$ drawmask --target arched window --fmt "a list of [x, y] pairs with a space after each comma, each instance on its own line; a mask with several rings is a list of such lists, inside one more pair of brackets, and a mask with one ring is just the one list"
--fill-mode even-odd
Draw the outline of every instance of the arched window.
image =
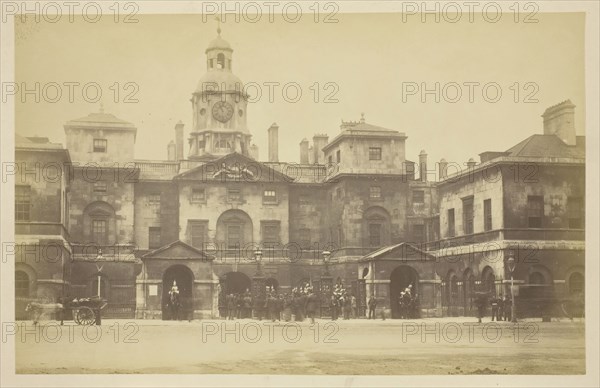
[[577, 272], [575, 272], [569, 276], [569, 293], [575, 295], [579, 294], [583, 294], [585, 289], [584, 277], [581, 273]]
[[26, 298], [29, 297], [30, 286], [30, 282], [29, 277], [24, 271], [15, 271], [15, 297], [22, 297]]
[[225, 57], [223, 53], [219, 53], [217, 56], [217, 68], [220, 69], [224, 69], [225, 67]]
[[529, 283], [532, 284], [540, 285], [545, 284], [545, 279], [543, 274], [539, 272], [533, 272], [529, 277]]

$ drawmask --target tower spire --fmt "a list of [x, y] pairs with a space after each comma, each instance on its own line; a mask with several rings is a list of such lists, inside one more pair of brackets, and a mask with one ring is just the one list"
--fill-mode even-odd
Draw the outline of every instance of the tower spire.
[[221, 20], [219, 16], [216, 16], [215, 19], [217, 22], [217, 32], [220, 37], [221, 29]]

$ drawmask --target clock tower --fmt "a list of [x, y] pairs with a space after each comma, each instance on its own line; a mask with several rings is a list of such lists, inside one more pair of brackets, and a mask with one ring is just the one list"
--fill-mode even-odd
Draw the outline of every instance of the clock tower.
[[199, 160], [212, 160], [230, 153], [237, 152], [244, 155], [250, 156], [250, 147], [251, 135], [247, 127], [247, 109], [248, 97], [244, 90], [243, 83], [232, 71], [232, 56], [233, 50], [228, 42], [221, 37], [221, 29], [217, 28], [218, 36], [211, 41], [205, 52], [207, 70], [200, 80], [191, 99], [193, 111], [193, 122], [189, 140], [189, 158]]

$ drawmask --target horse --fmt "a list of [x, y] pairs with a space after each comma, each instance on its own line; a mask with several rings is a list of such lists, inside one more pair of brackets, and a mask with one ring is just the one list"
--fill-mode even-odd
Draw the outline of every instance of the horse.
[[33, 318], [33, 324], [37, 325], [41, 318], [46, 317], [51, 314], [61, 314], [61, 318], [64, 310], [63, 304], [59, 303], [45, 303], [31, 302], [26, 305], [25, 312], [30, 312]]
[[171, 320], [179, 320], [179, 314], [181, 306], [181, 303], [179, 298], [179, 294], [171, 291], [170, 296], [167, 305], [170, 311], [170, 316]]

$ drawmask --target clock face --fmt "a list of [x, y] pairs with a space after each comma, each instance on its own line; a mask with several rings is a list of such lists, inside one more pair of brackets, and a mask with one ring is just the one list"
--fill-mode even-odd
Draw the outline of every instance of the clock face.
[[212, 112], [213, 117], [218, 121], [222, 122], [226, 122], [231, 119], [233, 114], [234, 110], [233, 106], [229, 103], [224, 101], [218, 101], [213, 105]]

